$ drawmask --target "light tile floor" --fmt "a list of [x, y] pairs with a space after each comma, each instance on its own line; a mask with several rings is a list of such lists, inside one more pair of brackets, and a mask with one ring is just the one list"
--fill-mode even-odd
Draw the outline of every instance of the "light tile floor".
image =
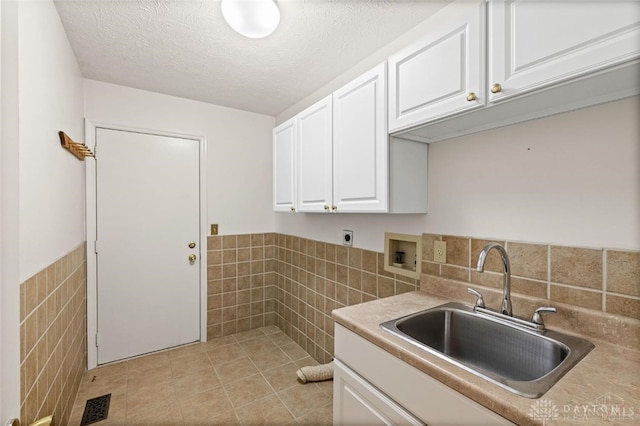
[[202, 343], [198, 343], [105, 366], [84, 373], [69, 422], [69, 426], [79, 426], [86, 400], [109, 393], [111, 397], [108, 419], [94, 424], [97, 426], [116, 425], [298, 425], [332, 425], [332, 381], [302, 384], [297, 381], [296, 370], [303, 366], [318, 364], [304, 350], [275, 326], [269, 326]]

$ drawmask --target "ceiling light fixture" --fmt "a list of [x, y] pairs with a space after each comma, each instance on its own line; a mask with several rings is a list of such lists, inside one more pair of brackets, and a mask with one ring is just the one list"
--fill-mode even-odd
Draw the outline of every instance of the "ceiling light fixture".
[[274, 0], [221, 0], [221, 7], [222, 14], [226, 22], [237, 32], [246, 37], [255, 39], [265, 37], [271, 34], [278, 27], [280, 20], [280, 12]]

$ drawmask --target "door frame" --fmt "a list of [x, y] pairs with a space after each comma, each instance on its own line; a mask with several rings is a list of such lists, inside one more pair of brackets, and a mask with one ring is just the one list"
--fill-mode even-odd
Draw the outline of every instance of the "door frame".
[[[199, 145], [199, 191], [200, 213], [199, 227], [200, 271], [200, 341], [205, 342], [207, 338], [207, 235], [206, 231], [207, 211], [207, 141], [205, 136], [172, 132], [163, 130], [140, 128], [92, 120], [85, 118], [85, 140], [88, 147], [95, 153], [96, 135], [98, 129], [103, 129], [133, 132], [159, 136], [182, 138], [198, 141]], [[88, 157], [85, 163], [86, 241], [87, 273], [87, 291], [86, 295], [87, 307], [87, 369], [92, 369], [97, 367], [98, 356], [96, 343], [97, 327], [97, 258], [95, 248], [95, 239], [97, 227], [96, 182], [96, 162]], [[99, 159], [99, 150], [96, 154]]]

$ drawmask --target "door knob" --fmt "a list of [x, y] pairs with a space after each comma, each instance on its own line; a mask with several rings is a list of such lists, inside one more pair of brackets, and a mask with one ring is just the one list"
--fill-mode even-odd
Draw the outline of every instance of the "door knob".
[[195, 242], [190, 242], [188, 245], [189, 248], [195, 248], [196, 244]]
[[188, 260], [191, 262], [195, 262], [196, 258], [196, 255], [195, 254], [191, 254], [190, 256], [189, 254]]

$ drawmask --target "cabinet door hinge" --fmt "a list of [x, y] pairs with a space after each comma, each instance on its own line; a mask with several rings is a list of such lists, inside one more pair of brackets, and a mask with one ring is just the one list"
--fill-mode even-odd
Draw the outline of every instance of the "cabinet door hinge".
[[95, 343], [96, 347], [99, 347], [100, 343], [99, 333], [97, 332], [95, 335]]
[[94, 252], [97, 254], [98, 253], [97, 240], [94, 240]]

